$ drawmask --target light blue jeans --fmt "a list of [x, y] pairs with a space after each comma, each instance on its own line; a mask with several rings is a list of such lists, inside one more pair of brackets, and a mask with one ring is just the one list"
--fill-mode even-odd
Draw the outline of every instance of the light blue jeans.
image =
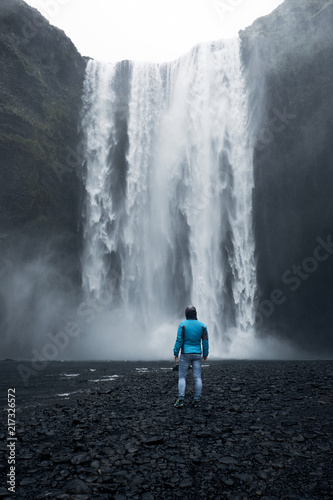
[[188, 369], [191, 363], [192, 366], [195, 391], [194, 399], [199, 400], [201, 396], [202, 388], [201, 370], [202, 364], [202, 354], [181, 354], [179, 362], [179, 374], [178, 387], [179, 399], [184, 399], [185, 395], [186, 383], [186, 378]]

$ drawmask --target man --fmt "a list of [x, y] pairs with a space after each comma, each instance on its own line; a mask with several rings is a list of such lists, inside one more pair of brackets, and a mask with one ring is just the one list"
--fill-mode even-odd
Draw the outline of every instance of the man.
[[[179, 351], [181, 348], [181, 354], [179, 362], [179, 369], [178, 392], [179, 396], [174, 406], [178, 408], [183, 407], [185, 394], [187, 372], [190, 364], [192, 365], [195, 390], [193, 404], [194, 408], [199, 406], [202, 389], [201, 369], [202, 361], [206, 362], [209, 351], [208, 335], [207, 326], [203, 323], [197, 320], [197, 312], [195, 307], [191, 305], [186, 308], [185, 313], [186, 320], [180, 323], [178, 330], [176, 342], [174, 348], [174, 357], [177, 364]], [[203, 352], [202, 354], [201, 345], [202, 344]]]

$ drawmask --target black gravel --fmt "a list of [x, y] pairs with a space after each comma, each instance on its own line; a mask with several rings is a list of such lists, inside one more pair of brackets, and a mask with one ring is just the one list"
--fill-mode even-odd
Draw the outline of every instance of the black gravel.
[[[204, 392], [200, 408], [192, 408], [193, 385], [192, 374], [188, 376], [187, 397], [183, 408], [176, 409], [172, 406], [177, 396], [178, 373], [172, 370], [172, 363], [52, 362], [36, 377], [30, 377], [28, 387], [24, 386], [17, 372], [17, 362], [0, 362], [1, 390], [4, 423], [0, 431], [1, 475], [0, 498], [77, 500], [128, 499], [160, 500], [177, 498], [188, 499], [333, 499], [332, 439], [333, 361], [209, 361], [203, 370]], [[10, 495], [6, 486], [6, 475], [9, 471], [7, 440], [7, 389], [14, 386], [16, 390], [16, 493]], [[106, 375], [120, 375], [112, 380], [103, 381]], [[64, 392], [73, 394], [60, 397]]]

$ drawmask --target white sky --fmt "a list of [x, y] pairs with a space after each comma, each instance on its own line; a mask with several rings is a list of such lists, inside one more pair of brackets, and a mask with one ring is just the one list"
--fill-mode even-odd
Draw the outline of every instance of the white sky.
[[161, 62], [177, 58], [192, 48], [197, 43], [236, 36], [239, 30], [251, 25], [256, 18], [266, 15], [284, 1], [282, 0], [25, 0], [28, 4], [38, 9], [51, 23], [65, 31], [82, 55], [113, 62], [125, 59]]

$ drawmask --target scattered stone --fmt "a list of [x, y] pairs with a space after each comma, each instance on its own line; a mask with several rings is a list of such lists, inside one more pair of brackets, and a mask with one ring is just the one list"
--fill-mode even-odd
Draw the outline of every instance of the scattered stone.
[[83, 480], [75, 478], [67, 484], [67, 488], [66, 488], [69, 493], [77, 493], [82, 494], [89, 493], [91, 492], [90, 488]]
[[71, 458], [71, 463], [74, 465], [82, 464], [82, 463], [90, 461], [89, 460], [89, 455], [88, 455], [85, 453], [79, 453], [75, 455]]
[[143, 439], [143, 443], [149, 446], [151, 446], [161, 444], [165, 441], [164, 440], [163, 436], [154, 436], [149, 438], [148, 438], [144, 440]]
[[10, 493], [6, 488], [0, 487], [0, 498], [9, 497], [10, 495]]
[[[106, 373], [119, 374], [116, 389], [113, 380], [101, 390], [90, 390], [88, 381], [63, 380], [60, 392], [72, 394], [66, 400], [57, 398], [59, 378], [53, 375], [54, 385], [50, 387], [50, 378], [35, 378], [36, 388], [20, 389], [20, 431], [17, 452], [19, 463], [16, 497], [21, 499], [92, 500], [199, 498], [234, 499], [257, 498], [269, 500], [284, 498], [329, 500], [332, 489], [332, 452], [331, 399], [333, 378], [325, 374], [333, 372], [332, 362], [229, 362], [210, 362], [203, 372], [203, 396], [200, 408], [192, 409], [193, 380], [189, 377], [185, 402], [181, 412], [174, 409], [173, 404], [177, 395], [178, 374], [169, 369], [161, 371], [158, 362], [140, 365], [148, 371], [136, 372], [136, 363], [119, 363], [116, 370], [111, 363], [97, 363], [96, 378], [102, 378]], [[0, 463], [7, 463], [6, 433], [0, 441]], [[47, 368], [57, 374], [64, 371], [63, 362], [59, 368], [51, 361]], [[8, 489], [1, 488], [0, 498], [8, 498]], [[3, 378], [10, 386], [11, 378], [7, 373]]]
[[221, 463], [229, 465], [236, 464], [240, 463], [238, 461], [238, 460], [232, 457], [222, 457], [220, 460]]
[[236, 483], [235, 482], [233, 479], [226, 477], [222, 477], [222, 482], [227, 486], [232, 486]]
[[193, 484], [193, 483], [192, 479], [188, 478], [184, 479], [180, 482], [179, 487], [182, 488], [191, 488]]

